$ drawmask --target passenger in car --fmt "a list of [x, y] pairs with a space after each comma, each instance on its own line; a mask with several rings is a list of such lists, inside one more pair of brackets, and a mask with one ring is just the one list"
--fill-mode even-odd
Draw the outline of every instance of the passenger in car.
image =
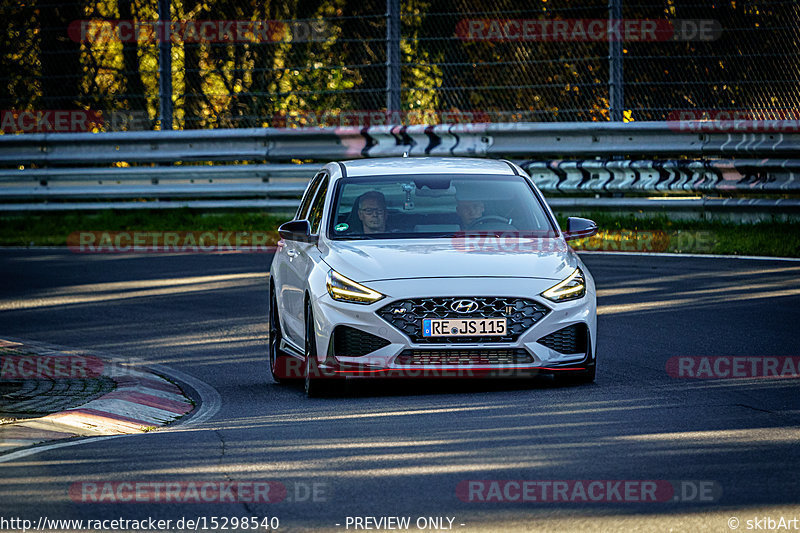
[[485, 207], [483, 202], [478, 200], [459, 200], [456, 207], [456, 211], [461, 220], [461, 229], [467, 229], [471, 226], [473, 222], [481, 218], [484, 214]]

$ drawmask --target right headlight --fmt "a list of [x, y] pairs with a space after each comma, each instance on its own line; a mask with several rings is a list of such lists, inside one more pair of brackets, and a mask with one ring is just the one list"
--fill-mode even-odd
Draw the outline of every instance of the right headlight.
[[327, 277], [327, 291], [334, 300], [359, 304], [371, 304], [385, 297], [384, 295], [352, 280], [344, 276], [333, 270], [329, 270]]
[[586, 292], [585, 278], [583, 273], [580, 268], [576, 268], [569, 276], [562, 281], [552, 287], [541, 293], [542, 296], [556, 303], [583, 298]]

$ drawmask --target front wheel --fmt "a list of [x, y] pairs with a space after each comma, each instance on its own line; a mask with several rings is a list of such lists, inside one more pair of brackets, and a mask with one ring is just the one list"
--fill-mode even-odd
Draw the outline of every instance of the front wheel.
[[558, 373], [555, 377], [558, 382], [564, 384], [589, 384], [595, 382], [597, 361], [596, 350], [590, 343], [587, 350], [585, 370], [565, 370]]
[[563, 371], [556, 376], [557, 382], [565, 384], [585, 384], [594, 383], [596, 376], [596, 365], [594, 363], [585, 370], [567, 371]]

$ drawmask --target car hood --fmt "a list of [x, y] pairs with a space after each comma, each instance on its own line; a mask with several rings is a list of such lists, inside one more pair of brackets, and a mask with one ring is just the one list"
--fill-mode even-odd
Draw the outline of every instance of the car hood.
[[478, 244], [460, 239], [434, 239], [351, 241], [327, 241], [321, 244], [322, 259], [332, 268], [343, 275], [359, 282], [405, 279], [447, 277], [516, 277], [561, 280], [578, 266], [578, 257], [561, 237], [545, 239], [522, 239], [513, 242], [495, 243], [486, 241]]

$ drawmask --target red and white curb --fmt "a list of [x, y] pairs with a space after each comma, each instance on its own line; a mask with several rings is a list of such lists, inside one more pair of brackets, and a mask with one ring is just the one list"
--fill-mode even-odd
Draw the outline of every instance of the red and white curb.
[[34, 357], [47, 357], [50, 361], [60, 358], [90, 357], [102, 361], [102, 374], [115, 382], [115, 390], [77, 407], [38, 418], [0, 425], [0, 454], [43, 442], [82, 436], [114, 435], [140, 433], [152, 430], [170, 423], [192, 411], [194, 406], [177, 385], [131, 361], [122, 360], [92, 351], [67, 349], [43, 343], [0, 339], [0, 348], [6, 348]]

